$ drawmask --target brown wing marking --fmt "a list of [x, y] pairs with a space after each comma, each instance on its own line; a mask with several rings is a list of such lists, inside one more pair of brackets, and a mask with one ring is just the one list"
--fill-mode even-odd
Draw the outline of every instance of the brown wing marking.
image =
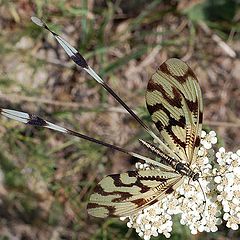
[[147, 107], [154, 123], [160, 132], [164, 141], [181, 159], [185, 160], [189, 163], [191, 163], [195, 152], [196, 152], [199, 146], [202, 123], [202, 108], [203, 110], [201, 91], [196, 76], [187, 64], [178, 59], [169, 59], [159, 67], [159, 68], [149, 81], [147, 88], [146, 97]]
[[90, 198], [88, 206], [88, 213], [93, 216], [103, 218], [110, 216], [117, 217], [123, 216], [127, 216], [135, 214], [142, 209], [153, 204], [158, 201], [162, 198], [177, 188], [181, 183], [182, 176], [176, 173], [172, 172], [168, 172], [164, 173], [157, 170], [143, 170], [141, 171], [131, 171], [124, 173], [120, 174], [116, 174], [107, 176], [99, 182]]

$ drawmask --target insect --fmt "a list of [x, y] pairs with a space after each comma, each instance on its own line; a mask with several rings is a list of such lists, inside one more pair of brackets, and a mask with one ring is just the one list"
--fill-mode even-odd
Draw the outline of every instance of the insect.
[[82, 55], [66, 41], [57, 34], [48, 28], [44, 22], [36, 17], [32, 17], [32, 21], [39, 26], [48, 30], [55, 38], [74, 62], [90, 75], [108, 91], [155, 140], [155, 144], [139, 139], [141, 144], [158, 157], [159, 161], [153, 160], [145, 156], [139, 154], [85, 135], [52, 123], [34, 115], [9, 109], [0, 108], [0, 114], [4, 116], [26, 124], [47, 128], [93, 142], [116, 150], [137, 158], [138, 162], [148, 164], [149, 169], [143, 170], [129, 171], [124, 173], [108, 175], [101, 180], [95, 188], [87, 206], [89, 214], [95, 217], [104, 218], [109, 216], [124, 217], [136, 214], [141, 210], [155, 203], [176, 190], [183, 182], [186, 177], [197, 182], [200, 176], [192, 167], [196, 160], [200, 142], [200, 135], [202, 128], [202, 116], [203, 107], [201, 91], [199, 84], [195, 75], [189, 66], [184, 62], [178, 59], [172, 58], [164, 62], [156, 71], [148, 82], [146, 94], [146, 101], [147, 107], [152, 119], [160, 133], [161, 139], [156, 135], [126, 104], [92, 68], [87, 63]]

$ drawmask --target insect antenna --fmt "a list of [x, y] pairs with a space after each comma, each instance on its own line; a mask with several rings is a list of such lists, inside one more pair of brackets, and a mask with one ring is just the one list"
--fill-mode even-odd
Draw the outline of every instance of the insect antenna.
[[204, 200], [204, 208], [203, 212], [207, 211], [206, 210], [206, 207], [207, 203], [206, 205], [207, 200], [206, 193], [205, 193], [199, 180], [198, 178], [197, 181], [203, 194]]
[[[198, 183], [203, 195], [204, 201], [204, 205], [203, 214], [206, 210], [207, 202], [206, 204], [207, 200], [207, 197], [205, 191], [204, 191], [202, 186], [199, 180], [199, 178], [204, 178], [200, 176], [197, 180], [196, 178], [196, 180]], [[197, 189], [195, 185], [190, 185], [194, 187], [197, 192]], [[201, 174], [202, 176], [202, 172], [199, 168], [198, 170]], [[190, 184], [190, 180], [191, 180], [189, 177], [188, 184]], [[202, 216], [201, 217], [202, 219]]]

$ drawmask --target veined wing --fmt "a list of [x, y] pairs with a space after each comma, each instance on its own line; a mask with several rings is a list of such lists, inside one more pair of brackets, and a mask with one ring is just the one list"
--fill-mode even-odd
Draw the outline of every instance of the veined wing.
[[142, 209], [155, 203], [167, 195], [173, 192], [176, 188], [182, 184], [183, 177], [179, 174], [174, 172], [162, 172], [156, 169], [157, 170], [150, 170], [130, 171], [125, 173], [109, 175], [104, 178], [99, 182], [90, 198], [87, 208], [89, 214], [95, 217], [104, 218], [109, 216], [124, 217], [135, 214]]
[[203, 107], [201, 91], [196, 76], [188, 65], [184, 62], [178, 59], [172, 58], [163, 63], [149, 81], [146, 94], [146, 101], [149, 112], [164, 141], [181, 159], [185, 160], [190, 164], [195, 161], [200, 142], [200, 137], [202, 126], [202, 115]]

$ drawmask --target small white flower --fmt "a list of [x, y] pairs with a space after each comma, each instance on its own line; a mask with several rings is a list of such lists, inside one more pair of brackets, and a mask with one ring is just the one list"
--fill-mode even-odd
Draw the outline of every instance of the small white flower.
[[216, 183], [220, 183], [222, 178], [221, 176], [218, 176], [214, 178], [214, 180]]
[[239, 150], [238, 149], [236, 153], [240, 158], [240, 149]]
[[216, 137], [216, 132], [212, 130], [212, 131], [209, 132], [209, 135], [212, 137]]
[[217, 139], [216, 134], [214, 131], [210, 131], [209, 134], [205, 134], [207, 133], [203, 131], [201, 135], [201, 143], [205, 149], [209, 150], [210, 148], [211, 150], [212, 145], [217, 143]]
[[131, 228], [132, 227], [132, 223], [130, 222], [128, 222], [127, 225], [128, 228]]
[[240, 199], [235, 197], [233, 197], [232, 201], [235, 205], [239, 205], [240, 201]]
[[231, 224], [231, 229], [234, 230], [238, 230], [239, 227], [238, 224], [234, 223]]
[[222, 147], [221, 147], [216, 154], [217, 161], [220, 165], [224, 165], [226, 161], [227, 155], [225, 152], [225, 149]]
[[235, 153], [231, 154], [231, 156], [232, 160], [236, 160], [240, 157]]
[[231, 173], [226, 173], [226, 175], [225, 175], [228, 182], [228, 185], [231, 186], [233, 185], [234, 181], [234, 179], [235, 177], [233, 172], [229, 172]]
[[236, 167], [233, 169], [233, 174], [238, 177], [239, 175], [240, 177], [240, 166]]
[[205, 155], [205, 149], [202, 147], [200, 147], [198, 152], [198, 156], [200, 156], [200, 157]]
[[230, 216], [230, 214], [228, 213], [224, 213], [223, 218], [226, 222]]
[[212, 146], [211, 142], [208, 141], [204, 139], [204, 140], [201, 141], [201, 143], [204, 147], [205, 149], [209, 150]]
[[201, 135], [201, 139], [205, 138], [207, 134], [204, 130], [202, 130]]
[[147, 230], [151, 229], [151, 224], [147, 223], [146, 225], [145, 223], [145, 229]]
[[220, 147], [218, 151], [220, 154], [225, 154], [225, 148], [224, 147]]

